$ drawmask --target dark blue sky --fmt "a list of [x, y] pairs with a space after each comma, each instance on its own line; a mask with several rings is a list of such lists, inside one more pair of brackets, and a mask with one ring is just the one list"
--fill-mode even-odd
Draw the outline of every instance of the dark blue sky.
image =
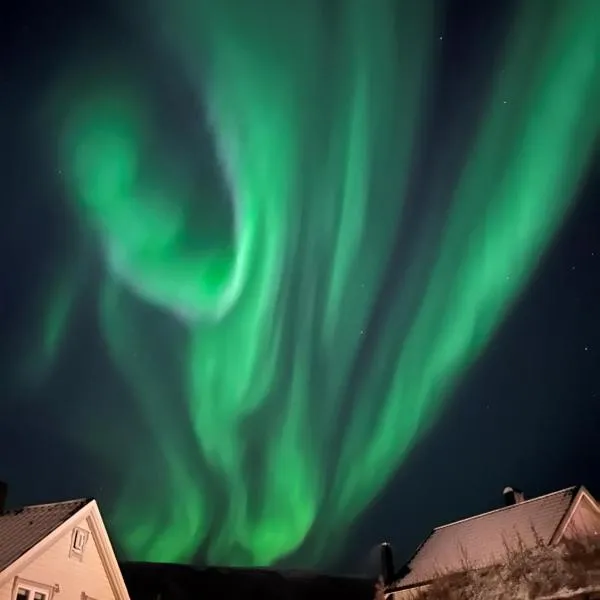
[[[600, 425], [600, 177], [596, 159], [573, 210], [530, 283], [481, 359], [471, 368], [449, 402], [439, 422], [424, 437], [380, 499], [364, 515], [351, 532], [338, 569], [370, 568], [369, 549], [385, 538], [393, 543], [398, 560], [406, 559], [433, 526], [500, 506], [505, 484], [522, 488], [528, 497], [581, 483], [600, 496], [598, 429]], [[71, 42], [86, 35], [113, 36], [121, 27], [98, 2], [24, 0], [8, 4], [0, 23], [0, 96], [3, 106], [0, 116], [3, 217], [0, 262], [0, 367], [4, 376], [0, 408], [0, 478], [10, 482], [10, 502], [16, 504], [92, 495], [109, 502], [117, 481], [64, 434], [65, 420], [56, 415], [67, 415], [81, 403], [75, 382], [103, 361], [92, 341], [84, 351], [73, 341], [70, 360], [58, 370], [44, 391], [44, 404], [28, 404], [27, 394], [9, 384], [23, 332], [28, 326], [26, 309], [55, 258], [70, 249], [70, 225], [50, 203], [38, 201], [41, 194], [62, 201], [32, 149], [40, 134], [29, 120], [37, 95], [72, 49]], [[475, 103], [476, 82], [489, 71], [497, 45], [503, 39], [510, 3], [450, 2], [442, 36], [442, 67], [432, 100], [430, 134], [447, 140], [454, 125], [445, 118], [451, 105]], [[81, 339], [94, 340], [93, 308], [83, 310], [77, 322]], [[88, 408], [102, 422], [103, 407], [91, 404]]]

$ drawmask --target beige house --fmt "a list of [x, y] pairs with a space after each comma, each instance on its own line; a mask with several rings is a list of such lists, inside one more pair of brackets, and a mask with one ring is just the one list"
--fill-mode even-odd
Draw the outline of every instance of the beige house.
[[[96, 501], [90, 498], [30, 506], [5, 512], [0, 509], [0, 600], [129, 600], [129, 596]], [[5, 495], [6, 487], [0, 484], [0, 502]]]
[[[435, 528], [419, 547], [411, 559], [385, 588], [387, 600], [410, 600], [439, 576], [464, 571], [466, 567], [478, 569], [492, 566], [505, 560], [507, 548], [516, 547], [534, 548], [538, 544], [553, 546], [566, 539], [589, 535], [600, 535], [600, 505], [584, 486], [576, 486], [527, 500], [521, 492], [509, 487], [504, 490], [505, 507]], [[393, 566], [387, 565], [388, 573]]]

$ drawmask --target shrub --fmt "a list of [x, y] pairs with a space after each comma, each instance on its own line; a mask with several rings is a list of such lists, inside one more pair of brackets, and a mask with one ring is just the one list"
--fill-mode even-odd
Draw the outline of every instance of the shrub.
[[578, 540], [568, 540], [556, 546], [546, 546], [540, 543], [532, 548], [525, 548], [522, 544], [516, 549], [507, 549], [506, 559], [503, 563], [482, 569], [470, 569], [466, 564], [463, 572], [439, 576], [431, 585], [417, 594], [414, 600], [546, 600], [600, 598], [600, 537], [590, 537]]

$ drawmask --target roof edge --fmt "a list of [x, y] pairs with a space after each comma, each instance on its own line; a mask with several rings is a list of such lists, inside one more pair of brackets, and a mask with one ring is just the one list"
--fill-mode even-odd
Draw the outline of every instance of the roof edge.
[[569, 491], [575, 491], [574, 498], [582, 486], [569, 486], [569, 487], [559, 490], [531, 498], [518, 503], [507, 506], [503, 506], [489, 511], [447, 523], [434, 528], [433, 531], [439, 530], [461, 523], [480, 518], [503, 511], [513, 509], [514, 507], [533, 502], [555, 495], [562, 494]]
[[123, 577], [120, 566], [115, 553], [97, 502], [93, 499], [86, 507], [88, 510], [88, 523], [104, 568], [114, 594], [117, 600], [130, 600], [130, 596]]
[[430, 532], [417, 547], [408, 560], [402, 564], [402, 566], [398, 569], [394, 575], [395, 577], [399, 573], [404, 569], [408, 569], [408, 573], [401, 577], [394, 579], [387, 587], [386, 585], [386, 590], [393, 591], [397, 591], [402, 588], [397, 587], [403, 579], [404, 579], [411, 573], [410, 564], [413, 560], [416, 557], [423, 547], [432, 536], [435, 530], [434, 528]]
[[77, 503], [79, 502], [84, 503], [81, 507], [85, 506], [94, 500], [94, 498], [88, 497], [82, 497], [73, 499], [54, 502], [42, 503], [34, 504], [30, 504], [19, 506], [6, 510], [0, 514], [0, 517], [5, 515], [9, 515], [14, 512], [23, 510], [31, 508], [37, 508], [48, 507], [66, 504]]

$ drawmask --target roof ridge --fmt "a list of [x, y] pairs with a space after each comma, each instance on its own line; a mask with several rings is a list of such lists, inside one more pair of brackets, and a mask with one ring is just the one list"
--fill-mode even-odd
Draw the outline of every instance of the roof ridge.
[[93, 498], [84, 497], [80, 498], [48, 503], [31, 504], [15, 507], [0, 513], [0, 517], [10, 515], [16, 512], [20, 512], [27, 509], [32, 509], [57, 506], [71, 504], [87, 504], [91, 502]]
[[578, 490], [581, 486], [574, 485], [576, 486], [570, 486], [566, 488], [531, 498], [508, 506], [504, 506], [482, 513], [474, 515], [448, 523], [439, 526], [434, 528], [433, 531], [435, 531], [449, 527], [461, 523], [479, 518], [485, 517], [491, 514], [512, 509], [519, 506], [541, 500], [550, 496], [561, 494], [570, 491]]

